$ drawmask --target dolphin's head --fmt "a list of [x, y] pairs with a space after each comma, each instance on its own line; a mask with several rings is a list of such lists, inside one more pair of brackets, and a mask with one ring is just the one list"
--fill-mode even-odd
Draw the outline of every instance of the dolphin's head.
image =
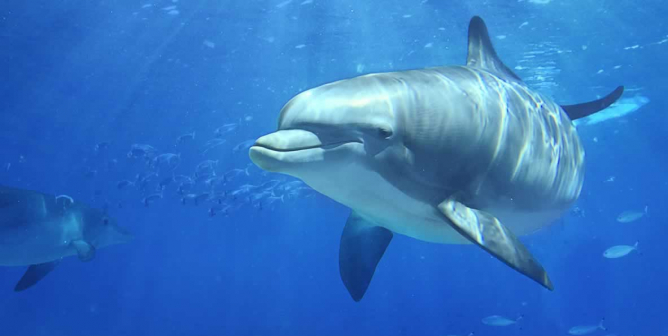
[[83, 230], [84, 240], [88, 242], [97, 248], [100, 248], [112, 245], [126, 243], [132, 240], [134, 236], [126, 230], [118, 225], [116, 220], [110, 217], [102, 211], [91, 208], [86, 208], [82, 210]]
[[249, 154], [252, 161], [262, 169], [291, 175], [301, 179], [319, 191], [336, 199], [327, 189], [332, 188], [343, 188], [365, 177], [364, 172], [377, 171], [390, 165], [396, 168], [405, 157], [405, 148], [402, 142], [402, 134], [392, 102], [393, 97], [387, 90], [387, 83], [382, 83], [385, 79], [377, 75], [369, 75], [327, 84], [298, 94], [285, 105], [281, 111], [277, 131], [259, 138], [251, 148]]

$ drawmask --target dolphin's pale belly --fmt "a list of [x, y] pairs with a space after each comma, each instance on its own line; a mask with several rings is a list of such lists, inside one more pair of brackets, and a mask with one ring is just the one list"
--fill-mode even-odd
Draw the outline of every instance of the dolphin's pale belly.
[[[337, 174], [328, 176], [328, 180], [315, 177], [310, 179], [308, 175], [303, 177], [306, 183], [323, 194], [351, 208], [364, 218], [393, 232], [424, 241], [445, 244], [468, 244], [469, 242], [452, 228], [445, 217], [437, 210], [436, 205], [410, 196], [403, 192], [387, 181], [378, 173], [367, 169], [362, 165], [352, 163], [343, 169], [338, 170]], [[531, 233], [548, 224], [562, 213], [563, 209], [535, 209], [531, 211], [519, 211], [503, 200], [497, 202], [487, 202], [491, 207], [484, 209], [497, 217], [517, 235], [523, 235]], [[355, 176], [357, 181], [351, 181], [351, 176]]]

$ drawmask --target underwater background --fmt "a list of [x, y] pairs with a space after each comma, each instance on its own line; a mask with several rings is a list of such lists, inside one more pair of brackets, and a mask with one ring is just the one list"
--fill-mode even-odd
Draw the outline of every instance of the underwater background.
[[[55, 1], [39, 0], [0, 2], [0, 184], [61, 195], [104, 209], [135, 235], [134, 242], [102, 249], [89, 264], [70, 257], [35, 287], [17, 294], [11, 290], [26, 268], [0, 267], [0, 335], [470, 335], [565, 335], [573, 325], [596, 325], [604, 318], [607, 331], [595, 330], [596, 335], [668, 335], [664, 306], [668, 299], [666, 249], [668, 213], [665, 208], [668, 129], [665, 62], [668, 49], [667, 9], [662, 1], [576, 1], [572, 0], [480, 1], [360, 1], [288, 0], [266, 1], [178, 0]], [[350, 298], [338, 275], [339, 236], [350, 210], [287, 176], [263, 172], [248, 160], [248, 147], [255, 138], [275, 130], [280, 109], [295, 94], [318, 85], [363, 74], [465, 63], [467, 22], [475, 14], [485, 19], [500, 58], [533, 88], [563, 104], [592, 100], [623, 84], [626, 91], [607, 119], [577, 126], [587, 154], [585, 186], [576, 206], [553, 225], [521, 239], [550, 273], [556, 291], [549, 292], [473, 245], [436, 245], [397, 235], [380, 263], [365, 298], [357, 303]], [[147, 190], [135, 185], [145, 181], [153, 191], [166, 173], [144, 181], [147, 163], [131, 155], [132, 144], [148, 144], [161, 153], [181, 154], [174, 174], [191, 176], [204, 160], [216, 160], [215, 171], [232, 177], [216, 188], [236, 196], [225, 211], [211, 211], [211, 205], [185, 203], [177, 181], [165, 186], [163, 197], [146, 206]], [[602, 252], [614, 245], [637, 243], [639, 249], [620, 259], [605, 259]], [[480, 321], [491, 314], [523, 319], [507, 327], [489, 326]], [[624, 224], [616, 219], [625, 211], [643, 211], [641, 218]], [[119, 187], [125, 179], [133, 185]]]

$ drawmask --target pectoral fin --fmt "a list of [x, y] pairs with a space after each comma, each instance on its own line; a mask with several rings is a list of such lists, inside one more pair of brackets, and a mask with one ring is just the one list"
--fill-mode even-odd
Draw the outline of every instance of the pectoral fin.
[[81, 261], [86, 262], [91, 260], [94, 258], [96, 250], [94, 246], [87, 242], [83, 240], [73, 240], [70, 245], [75, 248], [78, 256]]
[[17, 292], [22, 291], [34, 285], [48, 274], [60, 263], [60, 259], [50, 262], [39, 264], [29, 266], [25, 273], [16, 285], [14, 289]]
[[478, 245], [497, 258], [516, 270], [532, 279], [548, 289], [553, 291], [553, 285], [544, 269], [533, 257], [524, 245], [515, 237], [513, 233], [500, 223], [498, 219], [488, 213], [468, 207], [451, 198], [441, 203], [438, 207], [442, 214], [446, 216], [454, 229], [472, 242]]
[[361, 300], [365, 293], [370, 283], [378, 263], [382, 257], [393, 236], [392, 232], [367, 221], [354, 212], [352, 212], [347, 221], [342, 234], [340, 245], [339, 264], [341, 277], [352, 298], [357, 302]]

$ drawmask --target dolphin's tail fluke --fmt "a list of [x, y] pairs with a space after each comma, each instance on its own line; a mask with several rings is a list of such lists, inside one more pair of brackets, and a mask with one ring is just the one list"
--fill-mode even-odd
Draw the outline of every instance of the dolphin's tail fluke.
[[571, 120], [575, 120], [586, 117], [590, 115], [600, 111], [608, 107], [620, 98], [624, 91], [624, 86], [619, 86], [612, 92], [606, 96], [602, 98], [597, 100], [579, 104], [569, 105], [561, 105], [562, 109], [564, 110]]

